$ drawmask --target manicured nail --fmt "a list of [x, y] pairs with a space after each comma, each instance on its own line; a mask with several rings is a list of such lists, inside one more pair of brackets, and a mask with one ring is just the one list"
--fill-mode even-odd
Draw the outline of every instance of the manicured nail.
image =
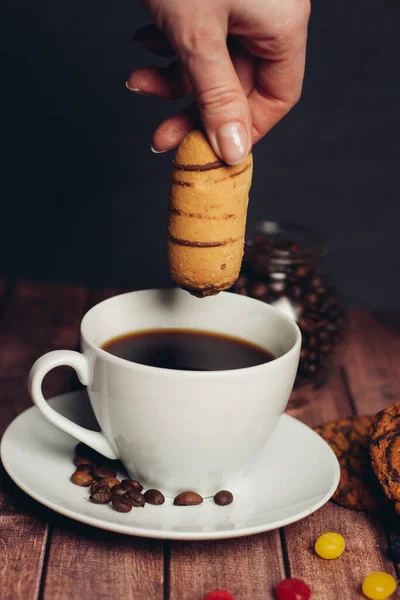
[[139, 88], [134, 88], [130, 87], [128, 82], [126, 81], [125, 83], [126, 87], [129, 91], [137, 93], [137, 94], [146, 96], [147, 95], [151, 95], [148, 93], [143, 91]]
[[163, 150], [159, 151], [154, 148], [152, 144], [151, 146], [151, 150], [154, 154], [158, 154], [166, 152], [166, 150]]
[[128, 81], [126, 81], [125, 84], [126, 88], [131, 91], [136, 93], [140, 92], [140, 89], [138, 88], [134, 88], [130, 87]]
[[225, 123], [220, 127], [216, 134], [216, 144], [218, 149], [218, 153], [224, 161], [231, 165], [235, 165], [240, 163], [247, 157], [248, 139], [247, 132], [242, 124], [238, 122]]

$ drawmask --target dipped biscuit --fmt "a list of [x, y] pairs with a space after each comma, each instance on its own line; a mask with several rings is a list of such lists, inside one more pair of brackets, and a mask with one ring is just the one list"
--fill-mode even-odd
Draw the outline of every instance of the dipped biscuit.
[[188, 134], [177, 149], [173, 165], [169, 211], [169, 222], [167, 239], [169, 268], [172, 277], [179, 286], [200, 297], [213, 295], [232, 286], [238, 277], [244, 252], [244, 241], [249, 192], [252, 176], [252, 157], [251, 153], [240, 165], [232, 166], [222, 162], [212, 149], [204, 133], [197, 130]]

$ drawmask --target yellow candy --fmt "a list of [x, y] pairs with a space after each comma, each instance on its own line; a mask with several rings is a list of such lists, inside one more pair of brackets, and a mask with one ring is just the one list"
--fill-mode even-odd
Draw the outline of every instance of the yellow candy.
[[315, 550], [318, 555], [322, 558], [327, 559], [333, 559], [337, 558], [342, 554], [344, 550], [346, 545], [345, 540], [342, 535], [334, 532], [326, 532], [317, 539], [315, 543]]
[[384, 600], [390, 597], [396, 591], [396, 581], [392, 575], [384, 572], [373, 572], [363, 579], [362, 590], [364, 595], [371, 600]]

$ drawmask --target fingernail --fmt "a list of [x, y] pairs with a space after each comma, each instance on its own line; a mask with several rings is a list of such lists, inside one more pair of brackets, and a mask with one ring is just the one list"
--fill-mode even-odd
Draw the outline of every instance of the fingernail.
[[232, 165], [240, 164], [247, 156], [248, 138], [245, 127], [240, 122], [233, 122], [225, 124], [220, 127], [216, 134], [216, 143], [219, 151], [218, 153], [224, 161]]
[[129, 91], [134, 92], [140, 95], [151, 95], [146, 92], [143, 91], [139, 88], [134, 88], [130, 87], [128, 81], [126, 81], [125, 84], [126, 87]]
[[166, 152], [166, 150], [163, 150], [159, 151], [154, 148], [152, 144], [151, 146], [151, 150], [154, 154], [158, 154]]
[[138, 88], [134, 88], [130, 87], [128, 81], [126, 81], [125, 84], [126, 88], [131, 91], [134, 92], [140, 92], [140, 89]]

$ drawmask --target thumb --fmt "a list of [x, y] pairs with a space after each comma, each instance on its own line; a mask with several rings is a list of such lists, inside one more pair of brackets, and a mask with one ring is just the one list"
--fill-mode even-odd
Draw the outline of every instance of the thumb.
[[197, 43], [179, 53], [191, 81], [195, 98], [206, 133], [213, 148], [220, 158], [229, 164], [238, 164], [243, 161], [251, 150], [252, 140], [252, 127], [250, 110], [246, 95], [241, 85], [230, 57], [226, 43], [226, 38], [221, 30], [221, 36], [208, 41]]

